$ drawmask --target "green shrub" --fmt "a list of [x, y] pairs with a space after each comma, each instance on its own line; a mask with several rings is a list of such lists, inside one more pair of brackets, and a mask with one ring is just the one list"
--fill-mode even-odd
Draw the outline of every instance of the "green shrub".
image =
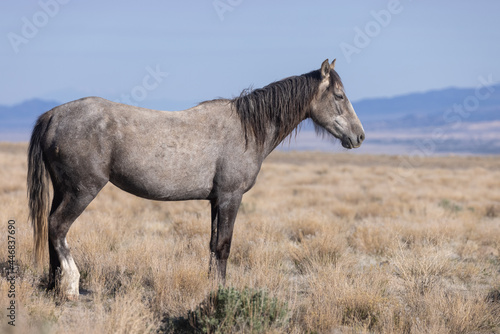
[[439, 206], [443, 208], [444, 209], [451, 211], [453, 213], [457, 213], [463, 210], [463, 207], [447, 199], [443, 199], [439, 202]]
[[204, 333], [232, 333], [236, 332], [257, 333], [262, 333], [274, 328], [282, 328], [286, 327], [289, 321], [289, 311], [286, 303], [280, 301], [275, 298], [270, 298], [266, 292], [261, 290], [254, 290], [246, 288], [242, 291], [231, 288], [219, 287], [219, 289], [210, 293], [208, 297], [194, 310], [189, 312], [188, 318], [191, 326]]

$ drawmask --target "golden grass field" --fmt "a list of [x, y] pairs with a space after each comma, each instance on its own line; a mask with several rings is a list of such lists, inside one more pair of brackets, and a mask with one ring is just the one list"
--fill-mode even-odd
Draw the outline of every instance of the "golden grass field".
[[[240, 289], [247, 287], [263, 290], [288, 305], [290, 321], [286, 327], [272, 328], [272, 333], [500, 333], [500, 157], [445, 157], [413, 158], [413, 169], [401, 157], [301, 152], [275, 152], [264, 163], [255, 187], [244, 196], [236, 223], [226, 285]], [[28, 221], [26, 190], [26, 144], [0, 144], [0, 251], [2, 268], [6, 267], [8, 219], [16, 219], [16, 259], [19, 267], [16, 282], [16, 328], [7, 324], [8, 291], [10, 286], [5, 277], [5, 269], [0, 279], [0, 333], [154, 333], [170, 319], [182, 318], [203, 301], [216, 286], [207, 276], [209, 258], [210, 208], [208, 201], [158, 202], [140, 199], [108, 185], [74, 224], [68, 235], [68, 242], [81, 273], [80, 287], [88, 292], [77, 301], [64, 301], [45, 289], [48, 267], [48, 254], [42, 270], [33, 265], [32, 231]]]

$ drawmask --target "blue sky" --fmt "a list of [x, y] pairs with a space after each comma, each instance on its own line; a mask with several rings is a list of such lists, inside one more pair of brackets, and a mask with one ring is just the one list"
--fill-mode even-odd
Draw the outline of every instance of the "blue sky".
[[85, 96], [94, 95], [144, 106], [170, 110], [190, 107], [195, 103], [218, 97], [233, 97], [249, 86], [259, 87], [291, 75], [301, 74], [318, 68], [323, 60], [337, 58], [336, 68], [343, 80], [349, 98], [353, 101], [370, 97], [393, 96], [412, 92], [451, 87], [473, 87], [479, 84], [478, 77], [491, 75], [496, 83], [500, 77], [500, 1], [455, 1], [394, 0], [386, 1], [293, 1], [234, 0], [166, 1], [154, 0], [113, 2], [109, 1], [42, 0], [38, 1], [1, 1], [0, 13], [0, 104], [12, 104], [35, 97], [57, 100], [63, 102]]

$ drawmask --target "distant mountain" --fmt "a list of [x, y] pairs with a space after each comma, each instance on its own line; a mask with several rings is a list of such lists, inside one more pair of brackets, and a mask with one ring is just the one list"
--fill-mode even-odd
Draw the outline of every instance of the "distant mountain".
[[[452, 88], [385, 98], [365, 99], [352, 103], [366, 131], [367, 138], [361, 152], [421, 154], [448, 153], [477, 153], [500, 154], [500, 84], [486, 88], [482, 88], [478, 96], [476, 89], [464, 89]], [[0, 106], [0, 141], [26, 141], [38, 116], [44, 112], [60, 104], [59, 102], [39, 99], [32, 99], [13, 106]], [[311, 122], [303, 124], [301, 131], [305, 136], [299, 136], [300, 140], [295, 141], [288, 149], [308, 149], [329, 150], [335, 146], [320, 140], [316, 136], [307, 134], [314, 130]], [[157, 101], [152, 105], [145, 106], [166, 110], [179, 110], [190, 104], [185, 102], [176, 104], [172, 101]], [[487, 92], [488, 97], [484, 98]]]
[[481, 90], [452, 88], [387, 98], [368, 99], [355, 102], [353, 105], [366, 130], [368, 147], [382, 148], [382, 152], [427, 155], [447, 153], [468, 154], [500, 154], [500, 84], [481, 88]]
[[[378, 98], [361, 100], [353, 103], [356, 112], [361, 120], [367, 125], [374, 128], [397, 126], [411, 127], [418, 126], [441, 125], [452, 122], [453, 117], [459, 114], [447, 111], [457, 105], [463, 108], [463, 115], [471, 114], [465, 117], [461, 117], [463, 122], [476, 122], [500, 120], [500, 85], [480, 89], [479, 95], [480, 99], [476, 95], [476, 89], [461, 89], [455, 88], [403, 95], [391, 98]], [[482, 94], [489, 97], [484, 98]]]
[[39, 99], [30, 99], [18, 104], [10, 106], [4, 106], [0, 105], [0, 140], [5, 141], [27, 141], [30, 133], [38, 116], [60, 104], [58, 101], [50, 101]]

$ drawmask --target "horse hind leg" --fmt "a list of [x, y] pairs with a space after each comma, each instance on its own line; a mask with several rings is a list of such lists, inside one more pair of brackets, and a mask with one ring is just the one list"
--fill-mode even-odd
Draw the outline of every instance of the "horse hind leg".
[[[57, 252], [54, 247], [52, 240], [49, 235], [48, 242], [48, 246], [50, 262], [49, 273], [49, 284], [48, 289], [51, 290], [56, 287], [56, 281], [59, 274], [60, 276], [60, 270], [61, 264], [58, 257]], [[54, 213], [57, 208], [61, 205], [62, 201], [62, 193], [58, 191], [55, 191], [53, 200], [52, 201], [52, 205], [49, 217], [49, 226], [53, 226], [57, 225], [54, 217]]]
[[49, 287], [54, 287], [63, 295], [70, 299], [77, 299], [79, 295], [79, 280], [80, 276], [79, 271], [72, 257], [66, 240], [66, 236], [72, 224], [90, 203], [98, 193], [93, 194], [88, 192], [75, 192], [55, 190], [51, 212], [48, 222], [48, 233], [50, 264], [50, 283]]

